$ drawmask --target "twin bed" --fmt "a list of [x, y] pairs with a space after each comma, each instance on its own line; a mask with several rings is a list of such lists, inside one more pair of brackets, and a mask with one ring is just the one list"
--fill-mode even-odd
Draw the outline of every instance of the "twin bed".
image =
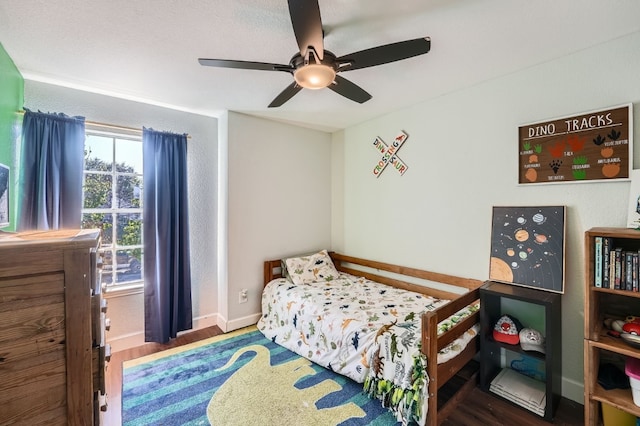
[[365, 391], [391, 409], [403, 424], [413, 421], [419, 424], [436, 425], [446, 418], [459, 400], [475, 386], [475, 374], [467, 378], [452, 397], [438, 409], [438, 390], [462, 369], [478, 351], [479, 293], [480, 281], [322, 251], [312, 255], [268, 261], [264, 264], [264, 290], [262, 300], [262, 315], [257, 326], [266, 337], [316, 363], [363, 384]]

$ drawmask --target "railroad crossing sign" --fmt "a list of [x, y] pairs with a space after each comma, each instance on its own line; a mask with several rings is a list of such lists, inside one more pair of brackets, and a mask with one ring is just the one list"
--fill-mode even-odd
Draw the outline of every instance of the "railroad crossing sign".
[[377, 177], [379, 177], [389, 163], [402, 175], [403, 175], [409, 167], [397, 156], [397, 152], [401, 147], [409, 136], [404, 132], [402, 131], [394, 140], [391, 146], [387, 146], [380, 137], [376, 137], [372, 145], [383, 155], [381, 160], [376, 165], [373, 170], [373, 174]]

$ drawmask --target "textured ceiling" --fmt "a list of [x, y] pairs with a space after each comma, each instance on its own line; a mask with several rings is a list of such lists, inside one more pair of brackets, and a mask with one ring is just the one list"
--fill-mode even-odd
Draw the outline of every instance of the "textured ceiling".
[[196, 60], [201, 57], [287, 64], [297, 49], [286, 0], [0, 0], [0, 41], [26, 79], [38, 80], [141, 100], [204, 114], [214, 114], [222, 110], [231, 110], [330, 131], [341, 129], [425, 100], [569, 54], [640, 30], [640, 0], [319, 0], [325, 35], [325, 48], [338, 56], [384, 44], [426, 36], [431, 37], [431, 50], [428, 54], [402, 61], [341, 74], [369, 92], [374, 98], [363, 104], [357, 104], [329, 90], [302, 91], [281, 107], [268, 109], [266, 105], [293, 80], [289, 73], [203, 67]]

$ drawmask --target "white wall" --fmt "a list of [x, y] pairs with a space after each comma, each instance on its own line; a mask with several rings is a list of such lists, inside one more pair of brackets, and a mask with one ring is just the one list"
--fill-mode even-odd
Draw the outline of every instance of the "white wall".
[[[227, 295], [228, 318], [221, 318], [220, 326], [227, 331], [255, 323], [261, 313], [261, 296], [263, 285], [263, 261], [331, 247], [331, 136], [327, 133], [293, 126], [237, 113], [228, 113], [228, 208], [227, 212], [228, 258]], [[249, 301], [244, 304], [238, 304], [238, 295], [241, 289], [249, 290]]]
[[[563, 324], [556, 324], [563, 332], [563, 395], [579, 402], [583, 402], [583, 341], [584, 231], [593, 226], [625, 226], [629, 182], [619, 182], [518, 186], [518, 125], [635, 102], [635, 129], [639, 128], [640, 104], [640, 32], [611, 42], [426, 102], [347, 129], [333, 135], [334, 155], [343, 154], [343, 159], [334, 159], [333, 164], [342, 166], [344, 181], [342, 192], [334, 194], [334, 248], [353, 255], [484, 280], [488, 278], [491, 211], [493, 205], [518, 206], [567, 205], [566, 275], [565, 292], [562, 298]], [[389, 143], [402, 129], [410, 135], [398, 154], [410, 167], [403, 177], [393, 170], [386, 170], [377, 180], [371, 173], [380, 156], [371, 144], [377, 135]], [[429, 77], [425, 75], [424, 84], [429, 84]], [[637, 149], [633, 159], [638, 161]]]
[[[84, 116], [87, 120], [136, 128], [151, 127], [157, 130], [187, 133], [191, 136], [188, 143], [188, 182], [190, 213], [190, 232], [194, 329], [215, 324], [218, 304], [217, 295], [216, 239], [217, 179], [218, 122], [216, 118], [186, 113], [150, 105], [28, 80], [25, 83], [25, 108], [47, 112], [63, 112], [67, 114]], [[143, 324], [144, 318], [142, 293], [118, 297], [110, 297], [107, 316], [111, 319], [111, 329], [106, 335], [114, 351], [127, 347], [141, 345], [144, 341]]]

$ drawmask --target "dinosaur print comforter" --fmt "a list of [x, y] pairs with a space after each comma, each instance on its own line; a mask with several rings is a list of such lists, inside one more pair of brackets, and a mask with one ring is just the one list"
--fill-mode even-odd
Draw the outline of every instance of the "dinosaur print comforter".
[[[262, 315], [257, 326], [266, 337], [286, 348], [303, 356], [318, 364], [361, 383], [365, 383], [365, 389], [371, 396], [383, 399], [383, 403], [393, 409], [403, 423], [407, 421], [410, 412], [414, 413], [412, 417], [425, 417], [426, 413], [420, 413], [421, 397], [427, 381], [424, 358], [419, 351], [421, 332], [421, 313], [436, 309], [447, 301], [392, 287], [341, 272], [333, 281], [296, 285], [284, 278], [274, 280], [265, 287], [262, 298]], [[441, 352], [444, 361], [456, 355], [477, 332], [476, 329], [454, 342]], [[439, 332], [447, 329], [461, 317], [467, 316], [463, 311], [439, 324]], [[415, 399], [419, 404], [403, 403], [413, 401], [414, 392], [419, 394]], [[403, 389], [402, 395], [395, 389]], [[413, 393], [404, 393], [414, 388]]]

